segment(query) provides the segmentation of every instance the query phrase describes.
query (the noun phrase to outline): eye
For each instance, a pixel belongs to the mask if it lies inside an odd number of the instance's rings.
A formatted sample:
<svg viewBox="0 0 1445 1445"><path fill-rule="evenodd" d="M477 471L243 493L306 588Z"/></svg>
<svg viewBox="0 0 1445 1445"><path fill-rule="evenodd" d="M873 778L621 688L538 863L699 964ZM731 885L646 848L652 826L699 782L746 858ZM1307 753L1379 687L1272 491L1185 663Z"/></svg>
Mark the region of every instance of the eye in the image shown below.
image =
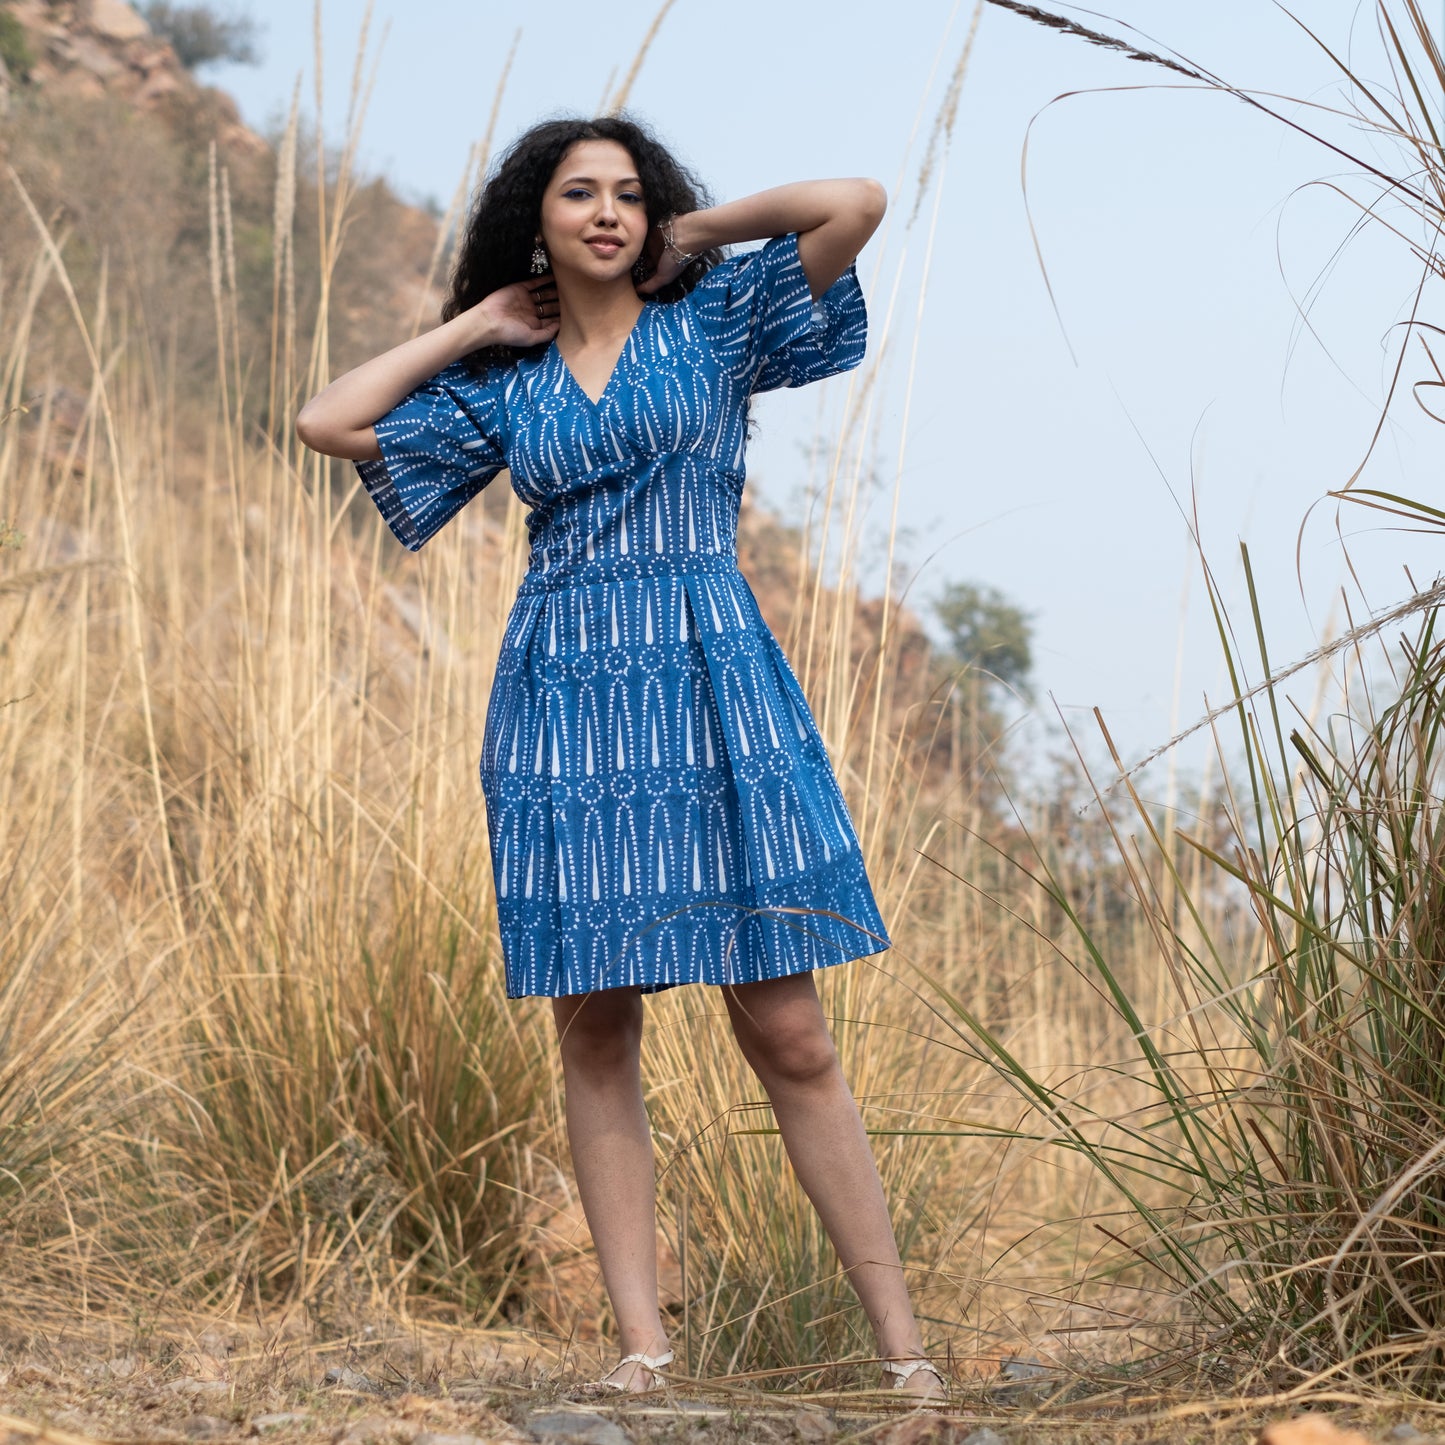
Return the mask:
<svg viewBox="0 0 1445 1445"><path fill-rule="evenodd" d="M564 198L569 199L576 199L588 197L590 193L586 188L578 186L569 189L563 193Z"/></svg>
<svg viewBox="0 0 1445 1445"><path fill-rule="evenodd" d="M619 193L618 199L635 205L639 205L643 204L643 197L638 193L634 191Z"/></svg>

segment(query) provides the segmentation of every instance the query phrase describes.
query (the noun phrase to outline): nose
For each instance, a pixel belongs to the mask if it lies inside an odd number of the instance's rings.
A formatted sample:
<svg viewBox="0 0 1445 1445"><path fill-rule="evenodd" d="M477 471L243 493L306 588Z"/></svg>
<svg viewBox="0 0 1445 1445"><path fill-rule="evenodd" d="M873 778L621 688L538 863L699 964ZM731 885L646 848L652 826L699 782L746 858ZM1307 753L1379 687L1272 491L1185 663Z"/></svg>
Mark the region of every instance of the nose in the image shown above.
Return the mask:
<svg viewBox="0 0 1445 1445"><path fill-rule="evenodd" d="M618 222L618 214L614 198L605 192L601 192L598 197L598 208L596 218L597 224L615 226Z"/></svg>

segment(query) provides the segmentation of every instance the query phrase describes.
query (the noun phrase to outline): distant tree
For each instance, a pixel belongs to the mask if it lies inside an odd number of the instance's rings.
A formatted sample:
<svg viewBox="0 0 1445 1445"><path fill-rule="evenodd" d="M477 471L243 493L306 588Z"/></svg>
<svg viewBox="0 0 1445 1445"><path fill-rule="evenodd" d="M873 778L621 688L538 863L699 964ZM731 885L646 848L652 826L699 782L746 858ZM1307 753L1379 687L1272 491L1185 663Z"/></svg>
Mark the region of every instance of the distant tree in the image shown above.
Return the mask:
<svg viewBox="0 0 1445 1445"><path fill-rule="evenodd" d="M968 582L949 582L935 605L935 613L947 636L949 652L960 666L980 668L1008 687L1025 690L1031 666L1032 623L1030 615L1008 600L998 589Z"/></svg>
<svg viewBox="0 0 1445 1445"><path fill-rule="evenodd" d="M182 66L189 71L219 61L254 65L260 62L257 21L249 15L229 10L224 12L209 4L173 4L168 0L149 0L140 10L154 33L171 44Z"/></svg>

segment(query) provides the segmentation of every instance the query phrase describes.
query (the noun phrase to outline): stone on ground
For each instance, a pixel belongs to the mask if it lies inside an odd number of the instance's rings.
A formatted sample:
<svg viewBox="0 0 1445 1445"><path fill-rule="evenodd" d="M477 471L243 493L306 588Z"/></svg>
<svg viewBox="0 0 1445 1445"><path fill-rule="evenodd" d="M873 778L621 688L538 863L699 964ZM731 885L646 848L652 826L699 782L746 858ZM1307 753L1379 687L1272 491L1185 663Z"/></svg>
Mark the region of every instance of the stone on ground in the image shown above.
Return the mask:
<svg viewBox="0 0 1445 1445"><path fill-rule="evenodd" d="M1327 1415L1320 1413L1309 1413L1268 1425L1258 1436L1258 1445L1371 1445L1368 1437L1352 1429L1342 1429Z"/></svg>
<svg viewBox="0 0 1445 1445"><path fill-rule="evenodd" d="M553 1445L633 1445L632 1437L618 1425L599 1415L565 1412L550 1412L530 1416L525 1423L525 1428L537 1441L549 1442Z"/></svg>

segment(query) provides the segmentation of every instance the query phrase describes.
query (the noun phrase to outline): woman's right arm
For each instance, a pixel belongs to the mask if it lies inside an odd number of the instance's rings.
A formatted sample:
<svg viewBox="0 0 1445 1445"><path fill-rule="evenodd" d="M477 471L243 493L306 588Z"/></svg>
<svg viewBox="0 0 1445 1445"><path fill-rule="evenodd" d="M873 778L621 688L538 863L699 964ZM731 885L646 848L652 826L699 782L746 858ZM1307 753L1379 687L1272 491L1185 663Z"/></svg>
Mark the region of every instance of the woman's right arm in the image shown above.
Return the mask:
<svg viewBox="0 0 1445 1445"><path fill-rule="evenodd" d="M548 276L503 287L453 319L386 352L339 377L304 405L296 418L296 432L305 445L325 455L359 461L381 458L374 425L424 382L454 362L484 347L499 345L528 347L551 341L557 333L555 290Z"/></svg>

